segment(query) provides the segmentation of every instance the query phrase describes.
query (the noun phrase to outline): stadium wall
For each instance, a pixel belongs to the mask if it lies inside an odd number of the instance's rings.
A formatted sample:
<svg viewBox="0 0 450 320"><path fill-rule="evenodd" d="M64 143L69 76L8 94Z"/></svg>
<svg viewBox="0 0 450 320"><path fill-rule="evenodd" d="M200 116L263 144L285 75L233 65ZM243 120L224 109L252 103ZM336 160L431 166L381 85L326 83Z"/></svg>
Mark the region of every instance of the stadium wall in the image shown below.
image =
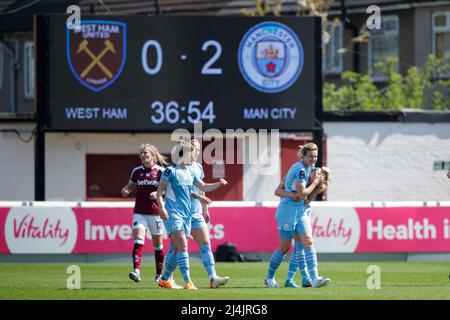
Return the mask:
<svg viewBox="0 0 450 320"><path fill-rule="evenodd" d="M311 212L311 223L317 251L327 260L353 260L450 261L450 202L428 203L416 203L398 202L386 203L364 202L318 202L313 204ZM0 202L0 261L39 261L39 255L55 254L51 261L85 259L89 261L102 261L98 256L105 255L103 261L122 259L121 255L128 254L133 241L131 225L133 210L133 202ZM277 202L256 203L257 202L216 202L211 209L212 222L208 224L212 248L214 252L218 245L227 242L235 243L240 251L263 259L278 246L277 226L274 218ZM191 241L190 252L198 254L200 249ZM144 250L149 255L152 251L152 246L146 246ZM164 234L164 246L169 246L167 234ZM72 255L78 257L64 257L64 255ZM252 224L251 233L247 227Z"/></svg>
<svg viewBox="0 0 450 320"><path fill-rule="evenodd" d="M20 134L23 139L28 139L31 135L35 125L31 123L0 123L0 201L5 200L25 200L29 201L34 200L34 138L27 143L20 140L17 134Z"/></svg>
<svg viewBox="0 0 450 320"><path fill-rule="evenodd" d="M332 181L327 195L329 201L429 201L450 200L450 191L449 182L443 170L433 171L433 161L450 161L450 134L449 123L350 122L325 122L324 131L327 138L327 165L332 171ZM161 152L169 154L173 144L169 134L140 134L46 133L46 199L56 201L86 201L86 153L122 154L136 153L137 147L143 142L149 141L158 146ZM1 132L0 137L0 201L20 200L34 200L34 141L27 143L20 141L14 132ZM279 183L279 172L273 175L258 175L259 169L257 165L245 164L243 179L243 201L266 201L277 200L273 194L274 187ZM15 128L26 138L31 134L34 124L0 124L0 131ZM279 168L279 158L280 150L275 147L273 151L275 166Z"/></svg>
<svg viewBox="0 0 450 320"><path fill-rule="evenodd" d="M333 201L437 201L450 198L450 181L446 176L446 171L439 170L433 171L433 165L435 161L450 161L450 123L403 123L399 122L383 123L328 122L324 126L327 139L328 165L331 170L333 179L328 191L328 200Z"/></svg>

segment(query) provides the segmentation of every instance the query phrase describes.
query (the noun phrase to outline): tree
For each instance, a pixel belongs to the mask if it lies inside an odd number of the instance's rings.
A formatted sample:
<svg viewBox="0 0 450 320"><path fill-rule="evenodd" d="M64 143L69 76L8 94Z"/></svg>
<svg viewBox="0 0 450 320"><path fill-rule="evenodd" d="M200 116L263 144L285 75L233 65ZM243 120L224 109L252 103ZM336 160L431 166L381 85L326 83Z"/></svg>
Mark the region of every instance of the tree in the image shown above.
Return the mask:
<svg viewBox="0 0 450 320"><path fill-rule="evenodd" d="M386 79L383 85L376 85L369 74L363 74L347 71L342 74L342 79L348 83L337 89L334 84L325 83L323 90L323 104L325 110L349 110L358 111L381 110L420 109L445 110L450 110L450 56L439 60L435 55L430 55L424 67L420 68L413 66L408 69L406 75L402 76L396 69L397 58L389 58L384 61L377 62L374 67L382 72Z"/></svg>
<svg viewBox="0 0 450 320"><path fill-rule="evenodd" d="M396 67L398 59L394 58L389 58L374 65L375 69L382 71L387 79L382 83L375 83L372 79L370 74L363 74L347 71L342 73L342 79L348 83L337 89L335 84L324 82L323 89L323 104L325 110L352 110L356 111L383 110L417 109L450 110L450 57L439 59L435 55L430 55L424 67L420 68L414 66L409 68L404 76L398 72ZM290 6L285 8L299 16L319 16L322 20L322 40L324 51L331 36L327 33L328 23L334 23L328 21L328 11L335 0L296 0L294 6L290 2ZM283 11L284 0L255 0L255 10L241 10L242 14L252 16L264 16L269 15L280 16ZM370 35L363 24L358 35L352 39L352 43L357 42L367 42ZM345 53L346 48L339 49Z"/></svg>

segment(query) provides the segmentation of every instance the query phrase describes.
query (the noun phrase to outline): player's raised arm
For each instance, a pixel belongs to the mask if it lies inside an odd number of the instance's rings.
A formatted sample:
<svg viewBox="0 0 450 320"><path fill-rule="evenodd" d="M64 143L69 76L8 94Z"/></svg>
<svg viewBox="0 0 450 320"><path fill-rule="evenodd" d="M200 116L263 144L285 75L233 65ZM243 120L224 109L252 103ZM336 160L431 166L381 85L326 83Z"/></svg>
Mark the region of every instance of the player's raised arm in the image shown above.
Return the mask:
<svg viewBox="0 0 450 320"><path fill-rule="evenodd" d="M121 189L121 193L123 197L127 197L128 196L133 192L136 187L137 184L131 181L129 181L128 184Z"/></svg>
<svg viewBox="0 0 450 320"><path fill-rule="evenodd" d="M310 185L307 188L305 182L296 182L295 185L297 192L297 194L300 200L304 199L311 194L317 185L321 182L322 178L320 175L316 175Z"/></svg>
<svg viewBox="0 0 450 320"><path fill-rule="evenodd" d="M330 172L328 168L326 167L321 168L323 169L317 168L314 170L318 170L321 174L322 179L320 183L316 186L309 196L306 197L304 201L305 205L307 205L311 202L316 198L317 194L322 193L326 190L330 182Z"/></svg>
<svg viewBox="0 0 450 320"><path fill-rule="evenodd" d="M224 179L220 179L218 182L214 183L206 183L199 179L195 179L194 184L194 185L202 191L206 192L210 192L216 190L221 187L226 185L229 183Z"/></svg>
<svg viewBox="0 0 450 320"><path fill-rule="evenodd" d="M321 183L320 185L319 183L309 195L305 197L304 202L305 205L308 205L316 198L317 194L321 193L325 191L327 187L326 185Z"/></svg>

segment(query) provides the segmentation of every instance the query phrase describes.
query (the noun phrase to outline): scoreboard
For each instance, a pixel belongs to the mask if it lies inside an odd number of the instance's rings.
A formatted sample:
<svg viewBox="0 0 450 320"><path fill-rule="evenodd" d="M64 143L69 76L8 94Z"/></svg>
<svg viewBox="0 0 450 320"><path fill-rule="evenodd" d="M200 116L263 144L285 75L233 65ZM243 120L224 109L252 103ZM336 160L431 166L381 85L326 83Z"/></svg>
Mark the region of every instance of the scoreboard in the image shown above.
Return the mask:
<svg viewBox="0 0 450 320"><path fill-rule="evenodd" d="M136 16L83 16L77 28L71 29L66 24L68 15L46 15L39 18L42 23L37 24L40 35L36 51L38 67L46 74L37 78L38 111L44 114L46 129L58 131L117 131L168 132L178 128L192 129L196 123L202 122L203 128L231 129L279 129L283 131L301 131L318 129L321 124L322 97L321 68L321 28L320 17L304 17Z"/></svg>

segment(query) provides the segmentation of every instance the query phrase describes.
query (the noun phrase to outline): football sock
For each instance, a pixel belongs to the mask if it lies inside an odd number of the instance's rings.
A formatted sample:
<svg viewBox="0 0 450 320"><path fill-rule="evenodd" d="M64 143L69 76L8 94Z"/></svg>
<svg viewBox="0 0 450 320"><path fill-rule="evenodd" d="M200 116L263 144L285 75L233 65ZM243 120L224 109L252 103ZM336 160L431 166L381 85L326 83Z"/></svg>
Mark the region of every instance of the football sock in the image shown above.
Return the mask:
<svg viewBox="0 0 450 320"><path fill-rule="evenodd" d="M163 250L155 250L155 257L156 273L157 275L161 275L164 263L164 254Z"/></svg>
<svg viewBox="0 0 450 320"><path fill-rule="evenodd" d="M135 243L134 246L132 254L133 263L133 267L135 271L140 269L142 261L143 248L143 244Z"/></svg>
<svg viewBox="0 0 450 320"><path fill-rule="evenodd" d="M309 278L309 274L307 270L307 266L305 256L305 252L301 242L294 241L294 252L296 256L296 259L298 267L299 267L302 278L305 279Z"/></svg>
<svg viewBox="0 0 450 320"><path fill-rule="evenodd" d="M279 266L285 257L277 248L271 257L269 265L269 268L267 276L268 278L273 279L276 271Z"/></svg>
<svg viewBox="0 0 450 320"><path fill-rule="evenodd" d="M215 278L218 275L216 275L214 258L211 249L210 245L206 244L207 245L202 245L200 246L201 252L201 259L204 266L208 274L209 279Z"/></svg>
<svg viewBox="0 0 450 320"><path fill-rule="evenodd" d="M176 268L177 264L177 258L175 253L174 252L174 247L171 243L169 250L166 255L164 272L162 276L162 280L167 280L171 278Z"/></svg>
<svg viewBox="0 0 450 320"><path fill-rule="evenodd" d="M297 260L297 256L295 250L294 251L291 255L289 261L289 267L287 276L286 280L288 280L293 281L298 265Z"/></svg>
<svg viewBox="0 0 450 320"><path fill-rule="evenodd" d="M306 261L312 280L317 279L318 275L318 270L317 257L316 252L314 247L310 247L312 248L306 248L304 249Z"/></svg>
<svg viewBox="0 0 450 320"><path fill-rule="evenodd" d="M187 252L179 252L176 254L177 258L177 263L179 267L185 283L189 281L190 281L189 262L189 256Z"/></svg>

